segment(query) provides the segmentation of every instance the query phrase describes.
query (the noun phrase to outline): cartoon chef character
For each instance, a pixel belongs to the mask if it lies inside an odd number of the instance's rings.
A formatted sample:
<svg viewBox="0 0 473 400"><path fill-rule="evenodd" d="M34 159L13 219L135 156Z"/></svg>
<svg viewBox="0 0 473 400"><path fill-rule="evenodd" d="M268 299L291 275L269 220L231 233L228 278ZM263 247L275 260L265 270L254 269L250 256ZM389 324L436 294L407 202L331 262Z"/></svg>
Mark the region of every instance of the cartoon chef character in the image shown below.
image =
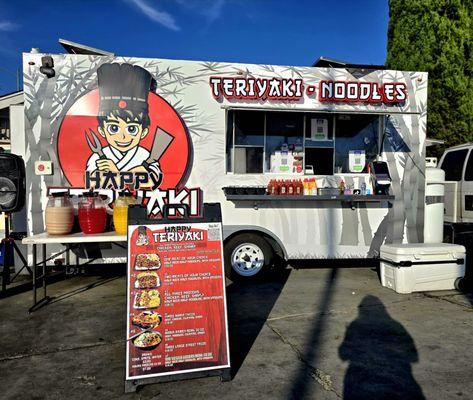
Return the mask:
<svg viewBox="0 0 473 400"><path fill-rule="evenodd" d="M100 98L97 131L109 144L102 148L99 139L95 138L96 148L92 145L89 138L87 139L93 152L87 162L87 171L138 172L146 172L154 174L157 179L162 180L162 175L158 160L153 158L149 151L139 144L148 135L150 123L148 100L148 96L153 78L149 72L141 67L129 64L108 63L100 66L97 71L99 92Z"/></svg>

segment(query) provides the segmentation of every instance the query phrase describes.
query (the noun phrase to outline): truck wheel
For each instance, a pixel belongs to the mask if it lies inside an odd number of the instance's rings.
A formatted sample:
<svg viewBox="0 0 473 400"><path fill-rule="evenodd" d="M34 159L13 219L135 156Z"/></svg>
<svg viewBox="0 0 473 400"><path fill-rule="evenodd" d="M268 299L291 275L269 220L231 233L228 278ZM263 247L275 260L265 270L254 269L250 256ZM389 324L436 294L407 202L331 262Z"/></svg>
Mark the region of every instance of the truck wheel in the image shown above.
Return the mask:
<svg viewBox="0 0 473 400"><path fill-rule="evenodd" d="M457 278L454 283L454 286L457 291L463 291L464 287L464 279L462 278Z"/></svg>
<svg viewBox="0 0 473 400"><path fill-rule="evenodd" d="M259 235L250 233L246 233L235 236L226 243L224 248L225 264L225 269L227 277L233 281L237 280L242 281L248 281L264 275L271 266L274 258L274 253L270 245L264 238Z"/></svg>

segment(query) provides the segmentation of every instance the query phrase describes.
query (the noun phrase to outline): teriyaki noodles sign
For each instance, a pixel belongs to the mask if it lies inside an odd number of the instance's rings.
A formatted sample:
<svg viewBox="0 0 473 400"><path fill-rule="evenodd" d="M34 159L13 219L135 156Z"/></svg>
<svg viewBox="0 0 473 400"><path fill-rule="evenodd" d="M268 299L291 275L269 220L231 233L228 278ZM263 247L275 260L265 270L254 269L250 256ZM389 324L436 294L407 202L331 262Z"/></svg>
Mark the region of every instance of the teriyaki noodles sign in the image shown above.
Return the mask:
<svg viewBox="0 0 473 400"><path fill-rule="evenodd" d="M336 81L322 80L318 85L306 84L303 79L287 78L270 78L238 77L210 77L209 82L213 97L217 100L225 99L232 100L295 101L303 99L305 94L309 97L314 97L323 102L383 103L387 104L402 103L407 100L407 89L404 83L395 82L389 83Z"/></svg>

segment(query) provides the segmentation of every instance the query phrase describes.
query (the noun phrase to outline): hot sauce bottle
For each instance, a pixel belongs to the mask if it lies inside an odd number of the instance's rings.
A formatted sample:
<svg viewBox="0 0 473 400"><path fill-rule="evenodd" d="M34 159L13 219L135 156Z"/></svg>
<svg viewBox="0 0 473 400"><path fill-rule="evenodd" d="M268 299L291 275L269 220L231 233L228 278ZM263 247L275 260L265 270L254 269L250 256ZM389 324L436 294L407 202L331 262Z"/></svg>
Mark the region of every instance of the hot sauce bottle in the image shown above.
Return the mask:
<svg viewBox="0 0 473 400"><path fill-rule="evenodd" d="M290 195L294 195L295 193L294 180L289 180L287 184L287 194Z"/></svg>
<svg viewBox="0 0 473 400"><path fill-rule="evenodd" d="M295 186L295 195L302 195L303 193L303 186L301 180L297 180Z"/></svg>
<svg viewBox="0 0 473 400"><path fill-rule="evenodd" d="M279 186L279 195L287 195L288 192L286 182L283 180L281 180Z"/></svg>

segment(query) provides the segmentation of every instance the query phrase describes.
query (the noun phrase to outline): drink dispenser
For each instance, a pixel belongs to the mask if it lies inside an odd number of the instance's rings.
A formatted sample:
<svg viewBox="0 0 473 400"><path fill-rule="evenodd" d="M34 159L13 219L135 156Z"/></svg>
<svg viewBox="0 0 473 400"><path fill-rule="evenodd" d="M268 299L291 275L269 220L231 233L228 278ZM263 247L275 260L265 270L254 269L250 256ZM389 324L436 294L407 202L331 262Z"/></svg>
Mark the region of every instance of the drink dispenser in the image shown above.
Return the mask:
<svg viewBox="0 0 473 400"><path fill-rule="evenodd" d="M78 212L79 218L79 222L82 232L86 234L92 234L103 233L105 230L107 219L106 206L105 202L94 193L89 192L84 194L79 204L79 208Z"/></svg>
<svg viewBox="0 0 473 400"><path fill-rule="evenodd" d="M64 192L58 192L50 195L48 201L45 212L45 228L47 233L51 235L62 235L69 234L72 230L74 219L73 205L69 198L68 194Z"/></svg>
<svg viewBox="0 0 473 400"><path fill-rule="evenodd" d="M113 219L115 230L118 234L123 235L127 234L128 218L128 209L129 205L135 204L135 201L131 194L132 193L120 193L119 197L115 201L113 212Z"/></svg>

